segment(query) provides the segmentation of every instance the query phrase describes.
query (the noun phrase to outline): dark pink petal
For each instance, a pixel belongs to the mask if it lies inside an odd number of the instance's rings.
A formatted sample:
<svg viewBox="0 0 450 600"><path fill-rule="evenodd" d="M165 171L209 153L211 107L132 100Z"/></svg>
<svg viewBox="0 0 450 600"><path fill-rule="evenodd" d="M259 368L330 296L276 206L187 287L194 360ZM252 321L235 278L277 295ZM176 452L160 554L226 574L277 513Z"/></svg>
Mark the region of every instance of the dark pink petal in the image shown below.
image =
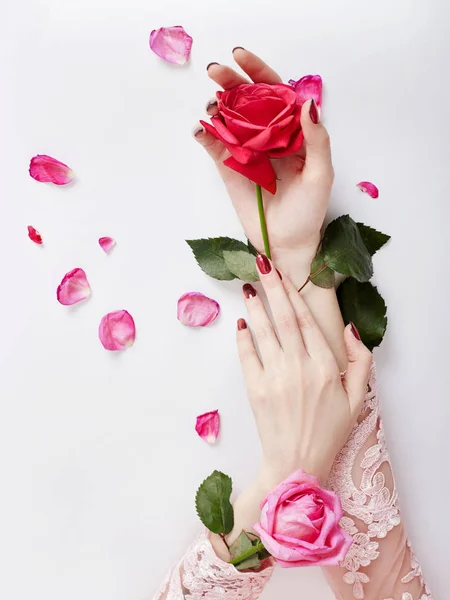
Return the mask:
<svg viewBox="0 0 450 600"><path fill-rule="evenodd" d="M218 317L220 310L219 304L214 300L198 292L189 292L180 297L178 304L177 319L184 325L191 327L203 327L213 322Z"/></svg>
<svg viewBox="0 0 450 600"><path fill-rule="evenodd" d="M185 64L189 58L193 41L192 37L188 35L182 26L175 26L166 28L162 27L151 32L150 37L150 49L161 58L168 62L181 65Z"/></svg>
<svg viewBox="0 0 450 600"><path fill-rule="evenodd" d="M373 198L378 198L379 194L379 190L378 189L373 183L367 181L363 181L357 184L357 186L361 191L366 193Z"/></svg>
<svg viewBox="0 0 450 600"><path fill-rule="evenodd" d="M64 305L73 305L85 299L90 296L91 290L84 270L80 268L76 268L66 274L57 289L57 300Z"/></svg>
<svg viewBox="0 0 450 600"><path fill-rule="evenodd" d="M59 185L64 185L70 183L74 177L73 171L65 164L47 155L36 155L31 160L29 170L31 177L40 182L50 182Z"/></svg>
<svg viewBox="0 0 450 600"><path fill-rule="evenodd" d="M135 324L131 315L125 310L120 310L109 313L102 318L99 327L99 338L105 349L112 351L121 351L131 347L134 343L136 334Z"/></svg>
<svg viewBox="0 0 450 600"><path fill-rule="evenodd" d="M307 101L311 99L314 99L318 107L320 113L322 102L322 95L323 85L321 75L306 75L297 81L293 80L289 80L289 84L293 86L297 95L297 104L302 105Z"/></svg>
<svg viewBox="0 0 450 600"><path fill-rule="evenodd" d="M28 226L28 235L31 240L35 243L41 245L43 242L42 238L39 232L32 226Z"/></svg>
<svg viewBox="0 0 450 600"><path fill-rule="evenodd" d="M104 252L108 254L115 245L116 243L114 239L110 237L100 237L98 241L100 246L103 250Z"/></svg>
<svg viewBox="0 0 450 600"><path fill-rule="evenodd" d="M220 416L218 410L206 413L197 417L196 424L195 428L198 435L204 440L210 444L214 444L217 440L219 434L220 424Z"/></svg>

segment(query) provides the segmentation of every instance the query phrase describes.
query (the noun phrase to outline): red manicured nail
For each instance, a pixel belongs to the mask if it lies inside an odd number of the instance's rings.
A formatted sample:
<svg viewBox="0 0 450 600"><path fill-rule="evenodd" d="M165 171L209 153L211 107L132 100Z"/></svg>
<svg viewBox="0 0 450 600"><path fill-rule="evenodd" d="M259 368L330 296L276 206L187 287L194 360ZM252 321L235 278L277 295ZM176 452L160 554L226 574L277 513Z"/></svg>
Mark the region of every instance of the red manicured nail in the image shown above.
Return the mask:
<svg viewBox="0 0 450 600"><path fill-rule="evenodd" d="M276 270L276 271L281 281L283 279L282 276L281 272L277 269Z"/></svg>
<svg viewBox="0 0 450 600"><path fill-rule="evenodd" d="M259 270L261 273L265 275L270 273L272 269L271 263L270 262L268 258L263 254L259 254L256 258L256 262Z"/></svg>
<svg viewBox="0 0 450 600"><path fill-rule="evenodd" d="M359 341L361 341L361 338L357 328L353 322L350 322L351 328L351 330L355 338Z"/></svg>
<svg viewBox="0 0 450 600"><path fill-rule="evenodd" d="M319 122L319 115L316 103L315 103L314 99L312 99L309 112L311 120L314 124L318 124Z"/></svg>
<svg viewBox="0 0 450 600"><path fill-rule="evenodd" d="M247 329L247 325L245 320L241 318L237 320L237 326L238 330L242 330Z"/></svg>
<svg viewBox="0 0 450 600"><path fill-rule="evenodd" d="M257 294L257 293L254 287L250 284L246 283L243 287L243 292L245 296L247 299L252 298L254 298Z"/></svg>

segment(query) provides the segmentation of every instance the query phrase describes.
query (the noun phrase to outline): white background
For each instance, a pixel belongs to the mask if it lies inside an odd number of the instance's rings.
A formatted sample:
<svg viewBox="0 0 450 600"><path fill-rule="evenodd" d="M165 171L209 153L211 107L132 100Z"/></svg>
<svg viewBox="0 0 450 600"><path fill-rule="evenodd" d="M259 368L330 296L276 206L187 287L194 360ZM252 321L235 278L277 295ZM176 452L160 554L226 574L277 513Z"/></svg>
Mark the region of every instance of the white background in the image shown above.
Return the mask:
<svg viewBox="0 0 450 600"><path fill-rule="evenodd" d="M450 332L448 267L450 92L448 80L449 16L446 0L324 0L263 2L259 0L152 0L2 0L0 31L1 69L0 119L1 125L0 195L2 211L1 256L0 583L0 597L10 600L141 600L151 597L166 572L200 528L192 503L197 485L216 467L234 476L236 491L247 484L257 464L259 450L235 351L235 319L245 316L239 284L212 281L199 270L184 239L217 235L243 236L218 176L189 133L216 87L206 78L206 63L231 61L231 49L239 44L260 54L287 79L318 72L325 80L324 117L332 137L336 175L331 215L347 213L393 235L390 245L375 257L376 280L389 305L389 331L382 348L376 352L387 432L403 502L404 517L437 599L444 597L450 528L448 342ZM182 24L195 39L190 64L183 68L167 65L150 52L147 38L154 27ZM107 311L129 309L138 327L135 347L120 356L104 351L97 337L98 322ZM184 329L176 320L176 301L181 294L196 289L219 300L223 314L215 325L201 330ZM318 571L278 572L264 598L332 598ZM37 153L47 153L69 164L77 174L76 184L64 188L40 184L28 177L28 160ZM94 293L88 302L69 309L56 303L55 290L64 273L75 267L85 268ZM196 414L218 407L222 415L222 438L218 447L208 448L193 430ZM375 202L354 187L364 178L375 182L382 192ZM103 254L96 241L103 234L117 238L117 246L109 257ZM45 244L41 249L30 242L25 228L30 223L42 232Z"/></svg>

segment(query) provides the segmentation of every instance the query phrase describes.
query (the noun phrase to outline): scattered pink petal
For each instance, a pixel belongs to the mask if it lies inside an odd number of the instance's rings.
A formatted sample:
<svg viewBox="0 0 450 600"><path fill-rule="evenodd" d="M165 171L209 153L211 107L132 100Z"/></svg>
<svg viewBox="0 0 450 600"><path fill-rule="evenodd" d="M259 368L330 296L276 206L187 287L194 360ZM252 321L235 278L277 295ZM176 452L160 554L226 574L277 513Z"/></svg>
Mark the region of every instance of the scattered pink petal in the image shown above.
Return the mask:
<svg viewBox="0 0 450 600"><path fill-rule="evenodd" d="M197 417L196 424L195 428L198 435L209 444L214 444L217 440L219 434L220 424L220 416L218 410L206 413Z"/></svg>
<svg viewBox="0 0 450 600"><path fill-rule="evenodd" d="M35 243L41 245L43 242L42 238L39 232L32 226L28 226L28 237Z"/></svg>
<svg viewBox="0 0 450 600"><path fill-rule="evenodd" d="M378 189L373 183L365 181L363 181L357 184L357 186L361 191L366 193L373 198L378 198L379 194L379 190Z"/></svg>
<svg viewBox="0 0 450 600"><path fill-rule="evenodd" d="M184 325L191 327L203 327L213 322L219 314L220 310L219 304L214 300L198 292L189 292L180 297L178 304L177 319Z"/></svg>
<svg viewBox="0 0 450 600"><path fill-rule="evenodd" d="M50 182L59 185L64 185L70 183L74 177L73 171L65 164L47 155L36 155L31 160L29 170L31 177L40 182Z"/></svg>
<svg viewBox="0 0 450 600"><path fill-rule="evenodd" d="M57 300L64 305L73 305L85 299L90 296L91 290L84 270L80 268L76 268L66 274L57 289Z"/></svg>
<svg viewBox="0 0 450 600"><path fill-rule="evenodd" d="M153 52L166 61L175 64L182 65L186 63L189 58L193 41L193 38L187 34L182 26L167 27L169 28L162 27L151 32L150 37L150 47Z"/></svg>
<svg viewBox="0 0 450 600"><path fill-rule="evenodd" d="M132 316L125 310L120 310L109 313L102 318L99 327L99 338L105 349L112 351L121 351L129 348L134 345L136 333L135 324Z"/></svg>
<svg viewBox="0 0 450 600"><path fill-rule="evenodd" d="M115 245L116 243L114 239L110 237L102 237L100 238L99 238L98 242L103 251L108 254Z"/></svg>
<svg viewBox="0 0 450 600"><path fill-rule="evenodd" d="M323 87L321 75L306 75L297 81L290 79L289 84L293 86L297 95L297 103L301 105L312 98L314 99L320 115L322 103L322 91Z"/></svg>

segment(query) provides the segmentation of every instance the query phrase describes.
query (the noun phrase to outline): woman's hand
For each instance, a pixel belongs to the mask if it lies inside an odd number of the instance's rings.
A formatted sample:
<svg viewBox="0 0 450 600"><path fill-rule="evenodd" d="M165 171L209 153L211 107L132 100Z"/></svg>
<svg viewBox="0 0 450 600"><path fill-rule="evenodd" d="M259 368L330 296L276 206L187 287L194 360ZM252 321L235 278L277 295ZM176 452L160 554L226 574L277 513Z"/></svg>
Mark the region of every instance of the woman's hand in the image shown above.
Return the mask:
<svg viewBox="0 0 450 600"><path fill-rule="evenodd" d="M309 266L316 252L320 239L320 232L327 209L334 175L332 165L328 132L320 123L314 123L310 115L311 102L306 102L302 108L301 121L305 142L299 153L284 158L272 160L277 176L277 192L274 197L265 192L265 210L269 233L272 257L278 267L295 279L295 283L303 283L309 273ZM223 144L199 126L195 129L195 138L208 152L214 161L225 184L248 238L259 251L263 250L255 193L255 184L222 164L229 154ZM233 53L234 60L248 75L253 82L278 83L282 80L279 75L254 54L241 48L236 48ZM222 88L227 89L250 81L227 66L211 63L208 67L208 75ZM213 101L206 107L210 117L217 113L217 103Z"/></svg>
<svg viewBox="0 0 450 600"><path fill-rule="evenodd" d="M294 471L300 468L312 475L316 475L324 485L337 454L345 442L360 412L365 397L372 355L360 340L356 328L352 325L347 326L344 335L349 364L345 377L341 377L335 358L303 299L286 276L281 280L271 262L264 256L259 256L257 262L261 282L267 296L273 318L272 323L260 297L250 283L244 286L245 301L254 333L254 339L244 320L239 320L237 336L239 352L248 393L261 440L263 452L262 478L269 488L274 487ZM259 356L254 342L259 348Z"/></svg>

